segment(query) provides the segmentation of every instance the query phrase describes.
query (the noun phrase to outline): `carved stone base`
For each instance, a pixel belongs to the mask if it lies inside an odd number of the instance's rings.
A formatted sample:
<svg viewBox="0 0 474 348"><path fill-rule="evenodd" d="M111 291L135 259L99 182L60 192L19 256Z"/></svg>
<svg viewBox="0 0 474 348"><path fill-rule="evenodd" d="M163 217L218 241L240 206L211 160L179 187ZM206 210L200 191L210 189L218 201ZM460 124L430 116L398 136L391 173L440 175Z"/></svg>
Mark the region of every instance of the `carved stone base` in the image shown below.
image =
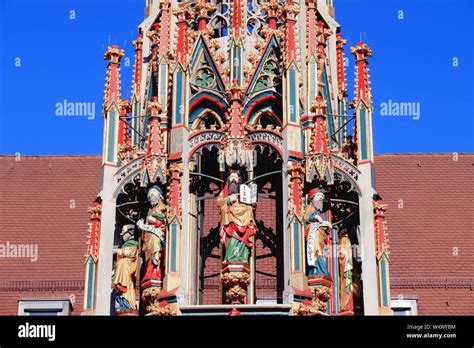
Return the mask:
<svg viewBox="0 0 474 348"><path fill-rule="evenodd" d="M321 304L320 301L310 300L306 299L302 301L304 302L295 303L293 304L292 311L292 315L297 316L306 316L325 315L325 314L322 310Z"/></svg>
<svg viewBox="0 0 474 348"><path fill-rule="evenodd" d="M176 303L169 304L166 300L163 301L156 301L156 302L149 305L146 309L150 316L176 316L177 312Z"/></svg>
<svg viewBox="0 0 474 348"><path fill-rule="evenodd" d="M330 298L332 293L331 289L324 286L316 286L311 289L314 295L314 299L311 301L316 303L318 308L321 312L326 312L327 310L327 302Z"/></svg>
<svg viewBox="0 0 474 348"><path fill-rule="evenodd" d="M315 276L309 276L308 281L309 288L313 295L313 299L311 301L314 308L321 312L326 313L327 309L327 303L331 297L333 291L331 290L333 282L331 278L326 276L321 276L317 275Z"/></svg>
<svg viewBox="0 0 474 348"><path fill-rule="evenodd" d="M157 287L153 287L144 290L142 294L143 304L145 307L147 313L146 316L175 316L180 314L177 298L176 292L178 288L172 289L174 290L168 292Z"/></svg>
<svg viewBox="0 0 474 348"><path fill-rule="evenodd" d="M144 289L142 292L142 300L150 302L154 302L154 300L162 290L161 287L151 287Z"/></svg>
<svg viewBox="0 0 474 348"><path fill-rule="evenodd" d="M143 306L147 309L147 312L151 312L148 309L149 306L158 302L158 296L161 292L163 288L156 286L154 287L149 287L143 290L141 298L142 298L142 302Z"/></svg>
<svg viewBox="0 0 474 348"><path fill-rule="evenodd" d="M221 272L221 281L223 285L226 292L225 297L226 303L237 304L244 304L246 299L246 290L250 283L250 271L246 263L228 263L223 263L224 267Z"/></svg>

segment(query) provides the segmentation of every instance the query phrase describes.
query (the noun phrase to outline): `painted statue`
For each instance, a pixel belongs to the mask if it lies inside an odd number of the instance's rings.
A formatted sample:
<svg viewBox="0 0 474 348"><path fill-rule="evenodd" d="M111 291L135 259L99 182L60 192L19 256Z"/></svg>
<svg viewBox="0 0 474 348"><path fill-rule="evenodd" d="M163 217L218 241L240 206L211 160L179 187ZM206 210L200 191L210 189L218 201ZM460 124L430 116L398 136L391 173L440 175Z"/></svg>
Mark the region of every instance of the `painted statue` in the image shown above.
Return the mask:
<svg viewBox="0 0 474 348"><path fill-rule="evenodd" d="M137 222L137 226L141 229L142 249L144 253L146 267L145 274L142 280L142 287L146 288L154 283L161 283L161 257L165 239L166 225L166 207L163 201L163 191L157 186L153 186L148 191L147 197L150 204L150 208L147 214L146 220L141 219Z"/></svg>
<svg viewBox="0 0 474 348"><path fill-rule="evenodd" d="M353 267L352 258L352 248L350 240L348 234L348 229L344 228L339 231L339 265L340 293L340 305L341 311L349 311L353 310L353 290L352 271Z"/></svg>
<svg viewBox="0 0 474 348"><path fill-rule="evenodd" d="M134 225L124 225L121 233L124 243L121 248L114 250L114 254L118 256L114 268L114 274L112 282L112 286L117 291L116 304L116 311L135 310L136 307L135 283L139 252L138 247L138 242L133 239L133 235Z"/></svg>
<svg viewBox="0 0 474 348"><path fill-rule="evenodd" d="M221 241L225 248L224 262L243 262L248 263L250 251L252 246L252 238L256 233L256 228L253 210L253 206L239 201L239 190L241 182L239 171L232 171L228 177L227 181L223 189L219 195L217 201L218 206L221 212L220 235Z"/></svg>
<svg viewBox="0 0 474 348"><path fill-rule="evenodd" d="M323 203L325 196L325 190L316 188L310 191L308 195L308 199L309 203L305 210L304 219L306 224L305 231L305 236L307 244L306 251L309 270L308 275L319 275L330 276L328 265L328 250L327 246L329 241L329 234L332 228L331 223L323 220L322 216L323 210Z"/></svg>
<svg viewBox="0 0 474 348"><path fill-rule="evenodd" d="M353 137L350 135L346 135L346 140L341 149L344 158L348 159L351 163L356 164L357 164L357 145L354 141L353 143Z"/></svg>

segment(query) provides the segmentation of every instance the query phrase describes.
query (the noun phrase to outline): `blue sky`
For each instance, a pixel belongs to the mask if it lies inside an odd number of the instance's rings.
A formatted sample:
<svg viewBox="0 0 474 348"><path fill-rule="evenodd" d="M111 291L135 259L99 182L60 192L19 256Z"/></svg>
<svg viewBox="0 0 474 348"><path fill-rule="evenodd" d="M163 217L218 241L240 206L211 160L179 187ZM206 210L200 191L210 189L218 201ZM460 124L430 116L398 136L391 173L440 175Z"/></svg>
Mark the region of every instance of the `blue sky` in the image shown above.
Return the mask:
<svg viewBox="0 0 474 348"><path fill-rule="evenodd" d="M129 57L130 66L122 65L122 97L129 97L133 64L133 47L131 43L136 36L136 28L143 18L145 0L0 0L0 154L101 154L103 120L100 114L102 102L106 63L102 60L107 44L117 44L126 51L123 62ZM474 0L335 0L337 21L342 25L343 36L347 39L346 54L350 56L348 47L363 38L375 53L370 62L375 112L374 119L375 153L414 152L474 152L473 71ZM95 103L95 118L56 116L56 104L65 101ZM415 116L381 116L381 104L390 102L395 103L413 103L420 108L419 119ZM352 91L354 70L352 64L347 70L349 86Z"/></svg>

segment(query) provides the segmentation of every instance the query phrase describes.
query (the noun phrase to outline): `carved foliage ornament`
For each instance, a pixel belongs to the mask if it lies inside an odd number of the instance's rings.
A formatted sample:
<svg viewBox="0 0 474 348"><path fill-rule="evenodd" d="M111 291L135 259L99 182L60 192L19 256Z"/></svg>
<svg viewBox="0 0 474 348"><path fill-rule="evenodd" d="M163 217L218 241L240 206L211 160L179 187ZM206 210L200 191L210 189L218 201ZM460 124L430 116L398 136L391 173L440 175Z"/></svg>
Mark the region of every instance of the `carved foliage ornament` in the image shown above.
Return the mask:
<svg viewBox="0 0 474 348"><path fill-rule="evenodd" d="M250 283L250 274L246 272L221 272L221 280L226 290L226 301L229 303L238 304L242 303L246 295L246 290Z"/></svg>

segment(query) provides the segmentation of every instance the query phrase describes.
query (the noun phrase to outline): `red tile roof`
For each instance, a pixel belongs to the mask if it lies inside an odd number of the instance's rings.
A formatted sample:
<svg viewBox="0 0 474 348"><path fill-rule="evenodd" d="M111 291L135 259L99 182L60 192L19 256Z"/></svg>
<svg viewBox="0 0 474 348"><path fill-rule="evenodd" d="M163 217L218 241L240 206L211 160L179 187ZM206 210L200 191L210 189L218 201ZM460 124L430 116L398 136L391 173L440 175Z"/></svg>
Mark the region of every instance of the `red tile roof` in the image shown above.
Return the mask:
<svg viewBox="0 0 474 348"><path fill-rule="evenodd" d="M21 297L61 297L73 295L75 301L72 312L79 315L83 307L84 267L84 255L86 250L87 228L89 217L87 209L92 203L98 193L101 161L100 157L92 156L21 156L18 161L14 156L0 156L0 229L1 233L0 244L10 243L17 244L38 245L38 260L32 263L29 258L0 258L0 315L16 315L18 310L17 300Z"/></svg>
<svg viewBox="0 0 474 348"><path fill-rule="evenodd" d="M414 295L418 298L418 314L474 314L474 236L474 154L393 154L376 156L375 161L378 192L389 206L386 215L391 253L390 264L391 296Z"/></svg>
<svg viewBox="0 0 474 348"><path fill-rule="evenodd" d="M474 154L459 154L458 161L453 161L453 154L395 154L376 156L377 190L389 207L386 213L391 251L391 278L392 296L402 295L418 297L418 314L474 314L473 280L474 268L474 239L472 235L474 228ZM0 258L0 314L16 315L18 308L17 302L20 297L76 297L72 314L80 314L83 306L84 269L83 265L89 217L87 210L97 195L99 187L101 159L95 156L22 156L18 162L13 156L0 156L0 243L38 244L38 259L36 263L23 258Z"/></svg>

